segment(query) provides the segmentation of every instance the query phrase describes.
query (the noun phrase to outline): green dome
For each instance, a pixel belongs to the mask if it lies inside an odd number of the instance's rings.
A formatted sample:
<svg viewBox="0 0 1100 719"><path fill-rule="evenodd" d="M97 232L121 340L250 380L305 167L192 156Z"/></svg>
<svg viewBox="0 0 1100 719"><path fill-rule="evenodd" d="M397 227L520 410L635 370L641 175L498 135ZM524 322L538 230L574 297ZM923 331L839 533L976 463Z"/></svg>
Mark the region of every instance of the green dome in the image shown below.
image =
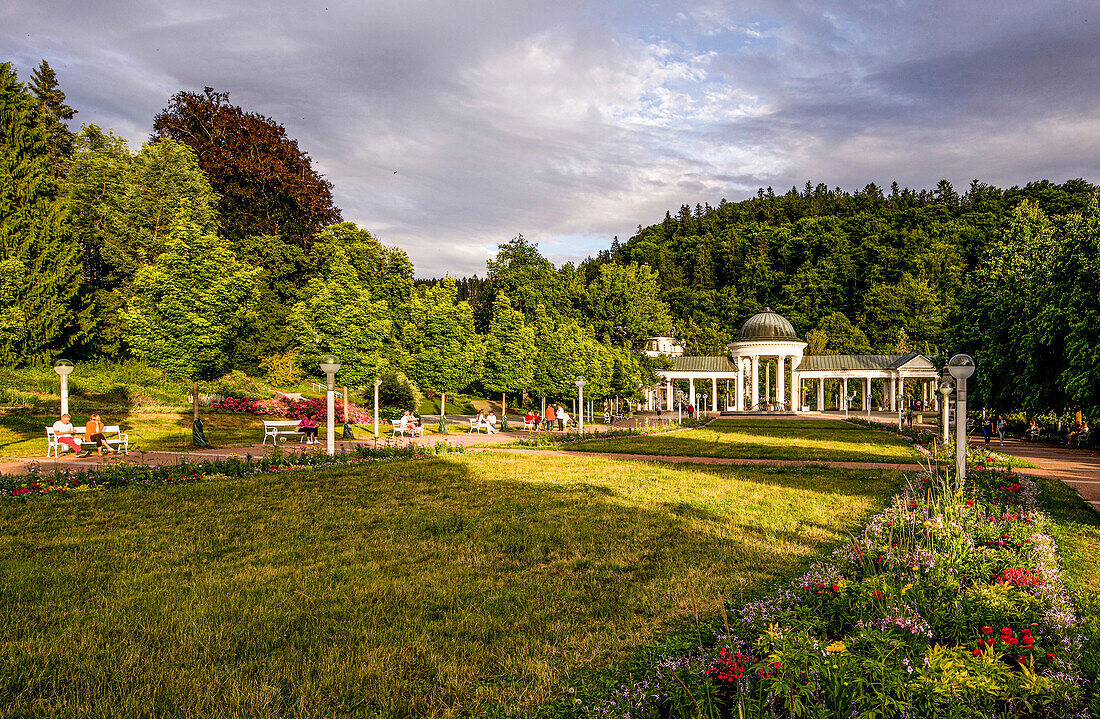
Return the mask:
<svg viewBox="0 0 1100 719"><path fill-rule="evenodd" d="M764 311L753 316L745 322L741 329L739 341L766 340L798 340L797 335L789 320L766 307Z"/></svg>

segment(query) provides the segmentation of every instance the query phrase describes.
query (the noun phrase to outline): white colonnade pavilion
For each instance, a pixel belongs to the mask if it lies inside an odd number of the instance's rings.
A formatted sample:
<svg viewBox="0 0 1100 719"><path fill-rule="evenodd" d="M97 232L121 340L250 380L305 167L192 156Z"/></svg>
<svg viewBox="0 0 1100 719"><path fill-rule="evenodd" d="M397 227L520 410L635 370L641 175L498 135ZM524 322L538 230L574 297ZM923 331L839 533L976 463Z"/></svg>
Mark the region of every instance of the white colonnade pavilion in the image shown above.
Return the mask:
<svg viewBox="0 0 1100 719"><path fill-rule="evenodd" d="M646 352L651 356L668 356L673 367L657 372L662 382L645 390L646 409L673 408L675 401L693 402L699 410L745 412L790 411L797 412L824 411L826 406L825 381L838 380L835 407L847 410L854 395L860 397L859 410L866 410L870 406L873 381L882 382L883 409L897 410L899 397L923 401L925 407L937 406L939 398L935 390L938 373L929 358L915 353L904 355L841 355L803 356L807 344L800 340L789 321L768 308L752 317L742 326L738 341L728 344L728 356L686 356L672 337L651 337ZM676 391L672 382L687 380L688 392ZM851 393L849 382L854 382L860 389Z"/></svg>

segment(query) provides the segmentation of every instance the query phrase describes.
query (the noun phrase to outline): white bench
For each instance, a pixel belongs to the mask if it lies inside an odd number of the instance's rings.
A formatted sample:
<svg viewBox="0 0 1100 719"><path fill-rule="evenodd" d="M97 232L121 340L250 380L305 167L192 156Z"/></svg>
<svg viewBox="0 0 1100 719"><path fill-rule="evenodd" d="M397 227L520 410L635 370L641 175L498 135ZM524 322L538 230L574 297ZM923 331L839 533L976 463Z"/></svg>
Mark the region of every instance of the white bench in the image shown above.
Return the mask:
<svg viewBox="0 0 1100 719"><path fill-rule="evenodd" d="M295 420L263 420L265 434L262 445L266 445L266 440L270 437L275 445L280 436L287 436L296 435L300 437L300 441L304 441L306 435L304 431L298 429L299 421Z"/></svg>
<svg viewBox="0 0 1100 719"><path fill-rule="evenodd" d="M103 432L106 444L124 452L128 452L128 434L121 431L120 426L116 425L104 426ZM67 451L73 451L69 445L58 441L58 437L52 426L45 426L48 442L47 457L53 456L58 457L62 447ZM86 426L73 427L73 438L85 435ZM82 449L94 448L96 445L85 437L80 443ZM114 437L107 436L110 432Z"/></svg>
<svg viewBox="0 0 1100 719"><path fill-rule="evenodd" d="M489 434L499 431L494 423L487 422L484 419L479 421L476 417L469 420L470 426L469 433L476 432L480 433L483 428Z"/></svg>

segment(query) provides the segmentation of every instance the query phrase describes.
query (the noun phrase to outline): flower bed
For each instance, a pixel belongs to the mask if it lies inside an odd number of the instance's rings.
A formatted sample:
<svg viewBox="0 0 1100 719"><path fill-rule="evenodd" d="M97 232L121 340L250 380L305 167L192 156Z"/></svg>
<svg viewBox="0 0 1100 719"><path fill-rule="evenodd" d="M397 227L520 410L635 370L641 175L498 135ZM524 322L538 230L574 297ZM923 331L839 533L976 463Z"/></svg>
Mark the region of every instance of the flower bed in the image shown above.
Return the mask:
<svg viewBox="0 0 1100 719"><path fill-rule="evenodd" d="M294 400L283 397L268 399L246 399L227 397L222 400L210 403L210 409L231 412L247 413L256 415L285 417L299 420L307 416L320 417L326 416L327 408L325 399L315 398ZM365 424L373 421L372 415L355 404L349 403L347 415L349 419L344 418L344 404L342 400L335 403L335 421L342 423L346 421L357 424Z"/></svg>
<svg viewBox="0 0 1100 719"><path fill-rule="evenodd" d="M313 468L354 465L369 462L398 459L416 459L451 453L462 453L465 447L438 441L433 447L417 447L410 445L403 448L377 449L361 446L331 456L323 452L275 452L259 459L248 456L217 461L185 462L169 466L155 466L123 461L106 466L72 472L63 470L43 472L35 465L28 475L0 475L0 497L24 498L78 491L91 491L109 488L189 483L214 478L236 477Z"/></svg>
<svg viewBox="0 0 1100 719"><path fill-rule="evenodd" d="M1083 640L1073 602L1063 586L1048 517L1037 509L1038 488L1031 480L997 469L973 469L964 489L956 491L947 476L921 474L854 538L789 586L744 607L713 646L682 662L679 674L662 669L643 683L626 687L588 710L592 716L875 717L1086 717L1084 680L1079 670Z"/></svg>

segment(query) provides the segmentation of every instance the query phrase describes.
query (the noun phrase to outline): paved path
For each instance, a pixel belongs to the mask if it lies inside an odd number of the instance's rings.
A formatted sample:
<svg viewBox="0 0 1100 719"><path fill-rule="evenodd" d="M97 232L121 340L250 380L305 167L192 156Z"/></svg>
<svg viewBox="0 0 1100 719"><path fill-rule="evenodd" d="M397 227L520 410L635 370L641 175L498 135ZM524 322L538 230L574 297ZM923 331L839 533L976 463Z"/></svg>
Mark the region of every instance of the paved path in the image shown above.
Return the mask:
<svg viewBox="0 0 1100 719"><path fill-rule="evenodd" d="M1076 489L1083 499L1096 509L1100 510L1100 452L1080 449L1070 449L1039 443L1026 442L1018 440L1007 440L1002 448L996 441L990 443L989 447L994 451L1022 458L1038 466L1040 469L1016 469L1017 472L1037 476L1048 476L1059 480Z"/></svg>

